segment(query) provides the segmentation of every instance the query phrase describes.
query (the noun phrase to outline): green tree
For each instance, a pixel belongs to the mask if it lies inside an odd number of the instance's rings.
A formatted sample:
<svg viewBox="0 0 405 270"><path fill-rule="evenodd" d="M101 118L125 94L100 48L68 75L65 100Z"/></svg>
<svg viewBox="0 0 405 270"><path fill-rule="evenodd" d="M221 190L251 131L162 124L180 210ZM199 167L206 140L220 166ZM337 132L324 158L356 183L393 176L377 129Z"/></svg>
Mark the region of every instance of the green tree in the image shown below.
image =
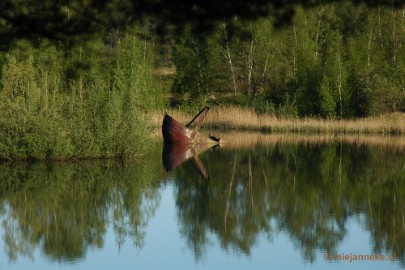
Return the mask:
<svg viewBox="0 0 405 270"><path fill-rule="evenodd" d="M153 40L147 40L139 37L144 30L140 27L134 27L113 43L107 43L98 35L72 46L56 45L45 40L40 42L18 41L11 47L3 60L0 94L0 109L5 112L0 119L1 134L0 143L0 159L54 159L108 157L126 157L136 155L144 151L147 144L146 135L148 131L145 116L147 110L162 108L164 95L156 80L153 70L155 62Z"/></svg>

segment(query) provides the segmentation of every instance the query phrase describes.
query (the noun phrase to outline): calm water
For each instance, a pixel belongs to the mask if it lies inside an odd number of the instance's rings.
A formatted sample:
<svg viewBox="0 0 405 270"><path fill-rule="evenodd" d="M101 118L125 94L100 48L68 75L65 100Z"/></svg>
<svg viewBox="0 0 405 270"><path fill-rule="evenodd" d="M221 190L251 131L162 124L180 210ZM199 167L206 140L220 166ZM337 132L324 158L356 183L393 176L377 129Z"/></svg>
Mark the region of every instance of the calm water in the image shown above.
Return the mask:
<svg viewBox="0 0 405 270"><path fill-rule="evenodd" d="M69 163L0 165L0 209L1 233L0 269L261 269L335 268L340 269L401 269L405 264L405 153L403 147L356 143L340 140L266 140L240 141L232 138L230 144L220 148L210 149L200 154L201 162L209 176L209 181L201 176L199 167L193 158L167 173L162 166L162 145L158 145L140 162L118 162L106 161ZM360 260L352 256L366 255Z"/></svg>

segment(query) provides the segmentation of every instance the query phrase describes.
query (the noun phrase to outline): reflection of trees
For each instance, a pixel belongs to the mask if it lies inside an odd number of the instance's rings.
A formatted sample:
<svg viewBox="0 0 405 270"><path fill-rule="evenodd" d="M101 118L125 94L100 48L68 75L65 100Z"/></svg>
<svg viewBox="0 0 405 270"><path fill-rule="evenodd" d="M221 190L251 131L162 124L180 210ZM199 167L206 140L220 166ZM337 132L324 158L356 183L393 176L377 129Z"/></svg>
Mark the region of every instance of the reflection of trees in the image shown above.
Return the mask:
<svg viewBox="0 0 405 270"><path fill-rule="evenodd" d="M405 262L405 245L404 241L405 237L405 193L404 195L405 187L404 183L396 185L394 184L387 187L381 186L375 186L371 188L376 190L372 192L374 198L370 200L370 204L367 210L367 214L365 222L365 226L371 233L374 245L374 251L380 253L384 251L391 254L395 253L404 264ZM387 191L391 189L391 193Z"/></svg>
<svg viewBox="0 0 405 270"><path fill-rule="evenodd" d="M255 243L260 233L266 233L270 238L280 231L286 231L301 249L306 260L314 261L316 250L333 253L346 234L345 225L348 217L355 215L365 216L364 225L369 231L374 241L374 251L396 253L399 258L405 256L405 229L404 225L405 187L401 180L405 180L403 160L403 153L372 147L348 145L337 143L319 145L291 144L275 145L248 150L230 151L223 150L203 157L211 178L209 182L195 180L195 174L187 165L180 170L176 189L178 212L182 232L199 259L209 242L209 235L215 234L224 248L229 248L248 254Z"/></svg>
<svg viewBox="0 0 405 270"><path fill-rule="evenodd" d="M223 151L217 151L210 159L209 165L210 183L203 180L197 181L191 177L185 177L177 182L177 202L179 217L182 225L181 230L198 259L204 254L205 247L209 242L209 232L215 232L223 248L233 248L247 254L252 246L256 241L259 233L266 233L270 237L273 232L268 220L275 212L268 204L268 192L258 191L264 186L255 179L252 171L239 169L243 167L254 166L254 160L251 156L237 153L230 153ZM196 174L184 166L184 171L180 172L181 175ZM219 161L223 162L215 166Z"/></svg>
<svg viewBox="0 0 405 270"><path fill-rule="evenodd" d="M72 260L84 257L89 247L98 248L103 247L104 237L108 224L112 222L118 244L122 244L126 237L131 237L137 246L141 247L143 243L145 226L159 203L158 190L152 186L152 181L161 171L149 163L144 165L101 161L99 162L80 162L80 164L23 164L11 166L2 165L0 171L0 203L2 210L5 245L10 260L16 260L19 255L31 256L35 247L40 246L43 252L53 260ZM158 158L156 164L160 166Z"/></svg>
<svg viewBox="0 0 405 270"><path fill-rule="evenodd" d="M380 253L384 251L388 253L395 253L401 259L402 263L405 263L405 194L405 167L403 159L399 158L399 162L390 162L394 159L388 158L382 155L374 156L373 160L380 160L369 172L364 174L361 180L369 184L358 193L363 192L364 200L363 202L366 214L364 225L371 233L374 246L374 251ZM376 174L380 171L383 173Z"/></svg>
<svg viewBox="0 0 405 270"><path fill-rule="evenodd" d="M345 226L348 218L357 215L373 241L373 251L377 253L395 253L402 261L405 255L405 168L402 153L376 147L356 146L338 143L328 144L279 144L247 150L213 150L202 155L202 160L210 176L210 181L201 178L189 162L177 169L178 179L175 183L175 192L180 231L199 260L214 236L223 248L238 253L249 254L261 235L266 235L270 240L280 232L286 232L300 249L306 260L313 261L317 251L333 253L346 234ZM142 247L147 223L159 204L158 185L152 179L159 179L161 170L160 157L161 149L157 148L150 161L146 156L143 165L115 162L82 162L74 164L22 164L10 166L0 165L0 217L4 231L4 241L10 260L15 260L19 255L32 256L34 248L39 246L44 254L53 260L71 260L84 257L88 249L102 247L107 227L111 223L119 246L129 236L137 247Z"/></svg>

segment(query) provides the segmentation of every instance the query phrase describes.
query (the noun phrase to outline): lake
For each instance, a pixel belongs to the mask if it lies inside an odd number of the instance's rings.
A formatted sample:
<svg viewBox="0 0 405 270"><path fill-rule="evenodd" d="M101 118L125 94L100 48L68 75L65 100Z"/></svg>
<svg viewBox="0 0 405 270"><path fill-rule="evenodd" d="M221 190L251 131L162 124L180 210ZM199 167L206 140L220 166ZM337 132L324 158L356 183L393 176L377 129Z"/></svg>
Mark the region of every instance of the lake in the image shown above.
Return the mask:
<svg viewBox="0 0 405 270"><path fill-rule="evenodd" d="M162 160L168 159L160 141L139 161L91 161L36 163L0 164L0 210L1 234L0 269L257 269L401 269L405 264L405 145L403 137L354 136L333 135L323 136L313 135L309 136L248 133L224 133L219 135L229 142L225 145L200 152L197 159L193 157L166 173ZM203 168L209 178L204 178Z"/></svg>

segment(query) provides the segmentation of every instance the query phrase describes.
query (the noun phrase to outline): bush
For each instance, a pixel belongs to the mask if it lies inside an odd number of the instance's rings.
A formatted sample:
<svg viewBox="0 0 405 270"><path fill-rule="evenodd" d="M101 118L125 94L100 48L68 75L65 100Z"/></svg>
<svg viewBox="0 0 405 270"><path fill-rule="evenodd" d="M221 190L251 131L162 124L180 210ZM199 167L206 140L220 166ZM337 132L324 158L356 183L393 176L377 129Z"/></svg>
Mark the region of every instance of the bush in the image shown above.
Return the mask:
<svg viewBox="0 0 405 270"><path fill-rule="evenodd" d="M276 108L274 104L264 96L258 96L260 97L255 97L253 101L253 107L257 114L268 114L275 115L276 113Z"/></svg>
<svg viewBox="0 0 405 270"><path fill-rule="evenodd" d="M148 47L134 35L129 35L120 40L119 44L113 48L109 47L100 40L95 39L71 48L61 48L45 43L36 47L26 43L17 42L4 59L1 78L0 99L0 159L53 159L76 158L126 157L138 154L146 149L148 128L143 116L146 110L163 107L161 91L155 82L153 75L153 56Z"/></svg>

